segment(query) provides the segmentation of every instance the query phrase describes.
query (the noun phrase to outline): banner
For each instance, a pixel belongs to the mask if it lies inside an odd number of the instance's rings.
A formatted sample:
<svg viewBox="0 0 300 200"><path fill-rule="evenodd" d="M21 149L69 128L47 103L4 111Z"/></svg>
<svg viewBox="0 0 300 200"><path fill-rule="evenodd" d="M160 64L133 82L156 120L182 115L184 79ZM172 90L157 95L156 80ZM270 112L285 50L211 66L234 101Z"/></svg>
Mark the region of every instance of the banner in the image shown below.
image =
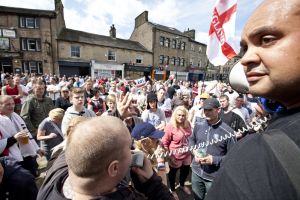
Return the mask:
<svg viewBox="0 0 300 200"><path fill-rule="evenodd" d="M237 5L237 0L217 0L213 12L212 20L210 25L209 36L206 53L209 60L212 64L216 66L220 65L224 65L228 60L236 56L236 52L234 49L234 45L235 24Z"/></svg>
<svg viewBox="0 0 300 200"><path fill-rule="evenodd" d="M134 82L135 82L137 87L143 86L146 82L145 77L142 78L134 80Z"/></svg>

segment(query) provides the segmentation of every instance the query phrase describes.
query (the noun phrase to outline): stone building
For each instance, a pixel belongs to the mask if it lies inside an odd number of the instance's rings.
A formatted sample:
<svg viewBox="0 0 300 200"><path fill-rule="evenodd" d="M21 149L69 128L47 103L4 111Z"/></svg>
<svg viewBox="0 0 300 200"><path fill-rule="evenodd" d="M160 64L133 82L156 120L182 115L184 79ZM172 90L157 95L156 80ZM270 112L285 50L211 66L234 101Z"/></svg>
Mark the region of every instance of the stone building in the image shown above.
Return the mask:
<svg viewBox="0 0 300 200"><path fill-rule="evenodd" d="M190 30L182 32L174 28L165 26L148 21L148 11L145 11L135 18L135 26L130 38L130 39L141 43L145 48L153 53L153 64L155 72L155 78L160 79L164 78L173 73L179 79L187 80L187 79L195 81L203 78L207 64L206 49L206 45L195 41L195 30Z"/></svg>
<svg viewBox="0 0 300 200"><path fill-rule="evenodd" d="M60 75L65 75L69 76L78 75L92 75L93 77L110 78L118 77L132 79L150 75L152 58L152 53L145 49L142 45L137 42L128 40L119 39L115 37L115 33L108 36L98 35L64 28L58 36L57 41L58 41L59 69ZM130 73L135 70L142 73ZM133 68L130 72L129 67Z"/></svg>
<svg viewBox="0 0 300 200"><path fill-rule="evenodd" d="M57 50L59 70L60 75L72 76L77 75L83 76L88 75L92 75L92 77L107 78L114 78L116 77L132 79L140 78L144 76L149 76L152 68L152 53L149 51L139 43L135 41L127 40L116 38L116 29L113 24L109 31L109 36L99 35L70 29L66 28L64 20L62 2L56 5L57 21L60 22L59 31L57 38L58 47Z"/></svg>
<svg viewBox="0 0 300 200"><path fill-rule="evenodd" d="M56 49L56 13L53 11L40 10L30 9L16 8L0 6L0 67L2 72L17 73L24 73L22 72L41 74L55 72L55 63L57 62Z"/></svg>
<svg viewBox="0 0 300 200"><path fill-rule="evenodd" d="M132 79L150 76L152 69L152 53L136 41L120 39L116 38L116 29L113 24L110 30L110 36L98 35L66 28L64 17L64 8L61 0L54 0L55 6L55 10L51 11L32 9L16 8L0 6L0 63L1 71L12 73L22 73L26 72L39 74L48 73L71 76L76 75L83 76L88 75L104 77L120 77Z"/></svg>

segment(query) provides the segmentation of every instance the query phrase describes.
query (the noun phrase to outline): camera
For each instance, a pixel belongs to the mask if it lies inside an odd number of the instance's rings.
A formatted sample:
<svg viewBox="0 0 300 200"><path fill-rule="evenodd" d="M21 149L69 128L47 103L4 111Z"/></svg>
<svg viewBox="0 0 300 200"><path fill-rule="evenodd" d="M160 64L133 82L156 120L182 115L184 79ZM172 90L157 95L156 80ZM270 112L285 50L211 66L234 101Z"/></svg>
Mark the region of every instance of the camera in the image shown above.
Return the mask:
<svg viewBox="0 0 300 200"><path fill-rule="evenodd" d="M144 153L140 151L136 152L135 151L132 155L132 158L131 167L138 167L142 168L143 167L144 159Z"/></svg>

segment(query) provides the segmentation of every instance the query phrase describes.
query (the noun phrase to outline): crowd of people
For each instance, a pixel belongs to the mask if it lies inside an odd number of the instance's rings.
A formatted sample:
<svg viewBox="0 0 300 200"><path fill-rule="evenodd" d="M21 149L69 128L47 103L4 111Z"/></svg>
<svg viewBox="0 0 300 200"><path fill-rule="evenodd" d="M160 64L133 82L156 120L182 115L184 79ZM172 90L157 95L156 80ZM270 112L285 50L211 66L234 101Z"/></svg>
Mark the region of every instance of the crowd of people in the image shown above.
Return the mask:
<svg viewBox="0 0 300 200"><path fill-rule="evenodd" d="M7 141L5 148L9 152L3 156L11 155L23 168L29 170L34 178L38 175L38 166L36 160L36 156L44 156L52 163L54 149L62 145L65 151L67 134L70 124L74 120L79 117L90 118L109 116L119 118L132 136L133 144L130 148L145 152L147 157L152 156L151 165L161 179L163 184L169 187L174 198L179 200L176 190L176 175L178 170L180 171L179 180L180 189L188 195L194 195L194 199L203 199L220 166L222 160L232 145L247 134L252 133L251 130L245 131L236 137L230 138L204 148L192 151L174 153L169 156L159 157L164 152L168 152L216 139L245 128L248 123L257 117L264 116L263 108L258 99L237 93L227 84L216 81L194 82L177 80L173 76L167 81L159 81L151 80L144 84L137 86L135 82L117 79L112 80L102 79L93 80L89 77L79 77L75 76L74 81L66 81L65 77L46 75L39 77L34 76L27 78L23 75L11 75L5 74L0 101L1 120L3 124L11 125L1 127L1 139ZM32 150L30 154L22 152L22 144L19 140L24 137L29 137L29 143L25 145L29 146ZM185 183L192 168L192 191ZM19 152L19 157L14 154L13 149ZM102 130L109 124L104 123ZM97 130L96 124L90 125ZM110 135L113 130L105 132Z"/></svg>
<svg viewBox="0 0 300 200"><path fill-rule="evenodd" d="M300 199L299 166L299 95L299 56L293 53L300 52L290 38L299 39L299 18L300 4L295 0L287 1L277 0L273 2L266 0L251 17L243 33L241 42L243 55L240 61L244 67L249 85L249 94L238 93L228 84L217 81L201 81L193 83L185 80L177 80L173 77L166 81L149 80L143 85L138 85L133 81L117 79L97 79L93 80L89 77L61 77L49 75L37 76L1 74L2 86L0 100L0 199L63 199L179 199L176 187L177 182L180 190L196 199ZM45 180L38 189L34 179L38 176L38 164L36 160L37 156L45 156L48 162ZM191 171L191 188L185 184ZM283 79L282 70L291 80ZM281 63L289 63L283 70ZM259 119L269 119L272 114L272 121ZM176 175L179 170L179 181ZM280 46L276 52L276 45ZM289 20L290 24L284 21Z"/></svg>

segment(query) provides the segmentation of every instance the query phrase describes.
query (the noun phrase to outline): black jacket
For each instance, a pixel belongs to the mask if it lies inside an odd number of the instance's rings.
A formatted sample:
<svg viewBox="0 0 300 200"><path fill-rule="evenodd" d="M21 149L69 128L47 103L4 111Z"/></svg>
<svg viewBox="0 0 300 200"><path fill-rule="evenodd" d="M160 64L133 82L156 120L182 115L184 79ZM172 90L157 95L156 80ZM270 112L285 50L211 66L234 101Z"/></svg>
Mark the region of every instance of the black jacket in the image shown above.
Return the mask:
<svg viewBox="0 0 300 200"><path fill-rule="evenodd" d="M287 169L284 169L282 162L277 155L266 141L266 136L270 138L275 138L278 130L290 138L300 150L300 136L299 132L300 126L300 108L280 113L278 115L269 125L265 131L259 134L248 135L242 140L235 145L226 157L226 159L212 185L205 199L208 200L214 200L218 199L227 200L237 199L250 200L293 200L300 199L299 197L300 185L293 184L290 177L288 176ZM293 163L300 163L300 154L288 163L291 167ZM291 148L287 147L283 154L290 154ZM282 143L285 141L279 141Z"/></svg>
<svg viewBox="0 0 300 200"><path fill-rule="evenodd" d="M142 200L146 199L151 200L174 200L174 198L166 186L162 182L160 177L155 174L145 183L140 183L136 175L132 174L132 178L135 188L130 186L123 180L117 187L118 189L114 192L98 197L97 200ZM45 180L39 191L38 195L37 200L68 200L60 192L64 182L68 176L68 170L67 165L65 159L65 155L63 152L57 159L47 173Z"/></svg>

